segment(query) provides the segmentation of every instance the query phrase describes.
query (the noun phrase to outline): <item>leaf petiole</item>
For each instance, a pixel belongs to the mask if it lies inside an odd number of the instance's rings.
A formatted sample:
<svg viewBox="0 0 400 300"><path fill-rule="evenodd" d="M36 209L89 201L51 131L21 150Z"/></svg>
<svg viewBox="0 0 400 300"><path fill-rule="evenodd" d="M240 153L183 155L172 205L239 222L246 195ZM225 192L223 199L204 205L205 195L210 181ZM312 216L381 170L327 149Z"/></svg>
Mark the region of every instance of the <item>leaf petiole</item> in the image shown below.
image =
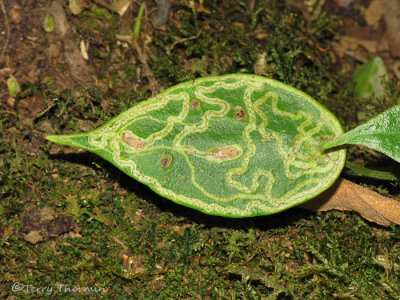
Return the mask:
<svg viewBox="0 0 400 300"><path fill-rule="evenodd" d="M381 171L367 168L351 162L347 161L345 163L345 167L350 170L346 170L343 172L347 174L347 175L356 176L363 176L376 179L382 180L395 181L400 182L400 177L399 177L392 172L388 171Z"/></svg>

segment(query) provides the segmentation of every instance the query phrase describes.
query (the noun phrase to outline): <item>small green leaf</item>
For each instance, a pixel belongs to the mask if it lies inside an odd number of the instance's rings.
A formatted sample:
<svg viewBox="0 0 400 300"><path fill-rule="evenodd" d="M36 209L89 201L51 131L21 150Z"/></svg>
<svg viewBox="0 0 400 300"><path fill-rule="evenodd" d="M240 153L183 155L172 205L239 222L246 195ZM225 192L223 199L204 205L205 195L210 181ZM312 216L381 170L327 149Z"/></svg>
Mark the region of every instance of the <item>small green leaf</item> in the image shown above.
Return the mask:
<svg viewBox="0 0 400 300"><path fill-rule="evenodd" d="M43 29L47 32L52 32L54 29L54 22L53 17L49 14L48 14L44 17L43 24Z"/></svg>
<svg viewBox="0 0 400 300"><path fill-rule="evenodd" d="M380 97L384 96L385 92L385 85L388 79L388 75L387 70L383 61L380 57L374 57L362 65L358 68L353 76L353 80L354 80L356 84L355 89L355 94L357 97L366 98L371 96Z"/></svg>
<svg viewBox="0 0 400 300"><path fill-rule="evenodd" d="M205 213L230 217L245 217L272 214L304 202L318 195L334 183L344 166L346 151L342 149L326 152L322 152L322 145L343 133L340 123L329 111L309 96L283 83L259 76L242 74L232 74L223 76L201 78L173 86L157 96L134 106L108 122L101 127L90 132L46 137L51 141L88 150L106 159L128 175L147 185L157 193L180 204L194 208Z"/></svg>
<svg viewBox="0 0 400 300"><path fill-rule="evenodd" d="M8 78L7 83L8 89L11 96L15 97L21 90L18 82L16 78L12 75Z"/></svg>
<svg viewBox="0 0 400 300"><path fill-rule="evenodd" d="M336 139L325 144L323 148L326 149L346 144L356 144L363 145L383 153L400 163L400 105L397 105L370 120L366 123L361 125L350 131L340 136Z"/></svg>

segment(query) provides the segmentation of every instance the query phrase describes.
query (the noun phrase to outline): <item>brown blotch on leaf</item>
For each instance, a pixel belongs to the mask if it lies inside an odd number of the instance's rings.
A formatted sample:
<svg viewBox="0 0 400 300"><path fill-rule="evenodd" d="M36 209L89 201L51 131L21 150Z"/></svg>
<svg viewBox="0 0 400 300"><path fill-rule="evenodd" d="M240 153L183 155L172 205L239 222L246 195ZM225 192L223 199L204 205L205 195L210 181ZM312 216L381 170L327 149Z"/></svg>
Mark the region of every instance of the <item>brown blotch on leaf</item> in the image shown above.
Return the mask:
<svg viewBox="0 0 400 300"><path fill-rule="evenodd" d="M223 160L226 159L233 159L239 156L240 152L237 148L233 147L227 147L223 148L217 148L212 151L212 155L216 158Z"/></svg>
<svg viewBox="0 0 400 300"><path fill-rule="evenodd" d="M234 107L235 115L235 119L239 121L242 121L246 119L247 115L245 111L241 106L238 105Z"/></svg>
<svg viewBox="0 0 400 300"><path fill-rule="evenodd" d="M128 145L138 151L143 150L145 146L145 142L139 138L133 135L132 133L128 132L124 132L122 135L122 140Z"/></svg>
<svg viewBox="0 0 400 300"><path fill-rule="evenodd" d="M193 99L191 103L191 106L194 108L198 108L200 106L200 102L198 101L199 100Z"/></svg>
<svg viewBox="0 0 400 300"><path fill-rule="evenodd" d="M170 164L170 160L168 158L165 158L161 159L161 166L165 168L167 168Z"/></svg>
<svg viewBox="0 0 400 300"><path fill-rule="evenodd" d="M171 165L172 161L172 155L168 153L165 153L160 162L160 163L163 168L167 168Z"/></svg>

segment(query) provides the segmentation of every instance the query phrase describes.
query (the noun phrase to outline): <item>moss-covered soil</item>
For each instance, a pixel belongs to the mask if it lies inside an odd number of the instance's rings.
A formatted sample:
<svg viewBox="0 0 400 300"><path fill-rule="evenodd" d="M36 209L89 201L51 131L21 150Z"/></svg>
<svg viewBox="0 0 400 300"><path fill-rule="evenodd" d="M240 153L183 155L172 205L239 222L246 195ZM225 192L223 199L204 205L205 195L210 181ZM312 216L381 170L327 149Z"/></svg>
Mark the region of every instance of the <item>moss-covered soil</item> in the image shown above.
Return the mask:
<svg viewBox="0 0 400 300"><path fill-rule="evenodd" d="M314 213L294 208L273 216L236 220L207 216L164 199L123 174L111 165L90 153L56 145L45 141L45 135L91 130L132 105L176 83L202 76L242 72L264 75L292 85L310 94L332 111L348 129L358 125L360 113L368 117L395 104L399 96L398 82L392 75L386 98L375 102L353 98L351 75L360 62L352 58L337 56L332 43L349 24L358 27L366 1L355 1L350 16L326 1L171 1L167 24L155 22L158 7L154 1L145 1L146 7L142 18L138 20L139 2L134 0L123 17L103 5L106 1L82 1L82 11L76 14L61 0L76 44L83 40L89 44L87 66L90 72L85 81L71 75L71 66L65 55L65 41L59 39L56 31L45 33L41 24L50 7L49 1L1 1L1 32L8 42L0 45L0 224L0 299L25 299L53 297L59 299L305 299L400 299L400 226L385 228L369 223L356 214L340 212ZM367 149L350 148L350 159L368 165L398 167L393 161ZM352 178L358 182L392 197L399 197L398 184ZM17 78L22 90L16 98L9 95L6 80L11 73ZM133 41L135 24L140 27L138 39Z"/></svg>

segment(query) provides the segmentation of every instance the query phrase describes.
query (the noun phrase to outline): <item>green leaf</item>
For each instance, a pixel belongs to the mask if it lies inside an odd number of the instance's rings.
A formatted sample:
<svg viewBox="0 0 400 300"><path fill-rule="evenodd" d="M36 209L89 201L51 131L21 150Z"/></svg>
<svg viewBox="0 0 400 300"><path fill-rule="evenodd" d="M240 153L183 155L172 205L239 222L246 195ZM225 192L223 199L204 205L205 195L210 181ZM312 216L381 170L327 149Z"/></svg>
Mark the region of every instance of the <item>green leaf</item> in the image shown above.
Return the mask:
<svg viewBox="0 0 400 300"><path fill-rule="evenodd" d="M380 57L374 57L362 65L358 68L353 76L353 80L354 80L356 84L355 89L355 94L357 97L366 98L374 95L376 97L383 97L385 93L385 85L388 79L388 75L387 70L383 61Z"/></svg>
<svg viewBox="0 0 400 300"><path fill-rule="evenodd" d="M346 151L342 149L326 152L322 152L322 145L343 133L340 123L329 111L309 96L283 83L259 76L242 74L233 74L222 76L202 78L173 86L157 96L134 106L95 130L85 133L46 137L51 141L88 150L106 159L128 175L147 185L157 193L175 202L201 211L205 213L230 217L243 217L272 214L304 202L318 195L333 184L344 166Z"/></svg>
<svg viewBox="0 0 400 300"><path fill-rule="evenodd" d="M326 149L346 144L356 144L363 145L383 153L400 163L400 105L397 105L370 120L366 123L361 125L350 131L340 136L336 139L325 144L322 148Z"/></svg>
<svg viewBox="0 0 400 300"><path fill-rule="evenodd" d="M49 14L48 14L44 17L43 24L43 28L46 32L50 32L54 31L54 21L53 17Z"/></svg>
<svg viewBox="0 0 400 300"><path fill-rule="evenodd" d="M12 75L8 78L7 83L7 84L10 95L14 97L18 95L18 94L21 90L18 82L16 78Z"/></svg>

